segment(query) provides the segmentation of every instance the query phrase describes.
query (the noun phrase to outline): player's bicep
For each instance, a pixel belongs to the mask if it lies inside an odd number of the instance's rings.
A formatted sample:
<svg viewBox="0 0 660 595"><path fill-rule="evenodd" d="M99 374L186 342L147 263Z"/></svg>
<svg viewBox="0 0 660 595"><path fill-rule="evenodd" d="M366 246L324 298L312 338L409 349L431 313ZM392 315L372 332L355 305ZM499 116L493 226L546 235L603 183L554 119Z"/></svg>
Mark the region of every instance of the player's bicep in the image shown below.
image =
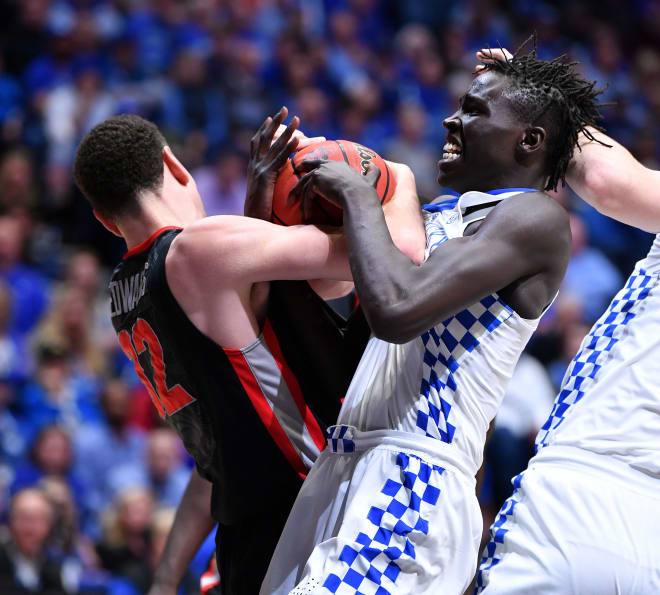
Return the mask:
<svg viewBox="0 0 660 595"><path fill-rule="evenodd" d="M186 230L178 239L184 259L192 269L203 269L210 285L223 286L281 279L293 279L326 278L350 280L350 271L347 260L345 240L338 234L326 233L314 226L301 226L283 227L255 219L240 217L211 217L195 225L194 229Z"/></svg>

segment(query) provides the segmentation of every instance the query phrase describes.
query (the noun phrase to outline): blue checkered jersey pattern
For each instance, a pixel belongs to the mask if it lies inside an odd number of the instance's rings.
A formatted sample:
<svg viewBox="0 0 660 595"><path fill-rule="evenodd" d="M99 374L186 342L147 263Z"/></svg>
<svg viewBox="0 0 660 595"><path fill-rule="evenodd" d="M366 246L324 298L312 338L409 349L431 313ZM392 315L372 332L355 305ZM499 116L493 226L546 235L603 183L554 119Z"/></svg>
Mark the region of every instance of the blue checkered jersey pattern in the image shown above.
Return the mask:
<svg viewBox="0 0 660 595"><path fill-rule="evenodd" d="M456 428L450 421L454 397L458 388L455 376L465 355L472 352L485 334L492 332L514 312L494 294L485 298L426 332L421 337L424 348L420 394L423 398L418 403L416 426L427 436L437 438L448 443L452 443ZM449 238L440 219L443 212L426 216L427 252L431 252Z"/></svg>
<svg viewBox="0 0 660 595"><path fill-rule="evenodd" d="M509 530L512 522L512 518L515 508L519 501L519 491L523 478L524 472L511 479L514 489L511 495L502 506L495 520L490 528L490 540L487 544L480 562L474 594L481 593L486 586L486 576L488 571L499 563L504 537Z"/></svg>
<svg viewBox="0 0 660 595"><path fill-rule="evenodd" d="M415 539L429 533L429 524L425 517L439 500L441 477L445 470L441 466L428 464L414 455L398 453L396 461L396 475L387 479L366 515L369 531L359 531L353 543L344 547L338 559L345 567L345 573L331 573L323 580L323 588L338 595L386 595L396 592L396 581L402 569L397 561L416 560Z"/></svg>
<svg viewBox="0 0 660 595"><path fill-rule="evenodd" d="M466 355L474 351L486 333L491 333L512 315L513 311L495 295L490 295L424 333L421 337L424 348L420 394L424 397L418 404L416 426L428 436L436 438L448 443L452 442L456 428L450 421L454 398L458 385L455 377Z"/></svg>
<svg viewBox="0 0 660 595"><path fill-rule="evenodd" d="M624 335L626 327L635 316L653 287L654 276L639 267L630 277L624 287L615 297L606 311L596 323L583 341L579 351L572 361L564 377L560 391L556 399L548 419L539 432L536 439L536 452L550 444L553 436L569 414L597 380L600 371L612 355L612 350Z"/></svg>
<svg viewBox="0 0 660 595"><path fill-rule="evenodd" d="M352 438L352 431L350 427L346 425L337 425L327 428L327 440L328 448L334 453L352 453L355 449L355 444Z"/></svg>

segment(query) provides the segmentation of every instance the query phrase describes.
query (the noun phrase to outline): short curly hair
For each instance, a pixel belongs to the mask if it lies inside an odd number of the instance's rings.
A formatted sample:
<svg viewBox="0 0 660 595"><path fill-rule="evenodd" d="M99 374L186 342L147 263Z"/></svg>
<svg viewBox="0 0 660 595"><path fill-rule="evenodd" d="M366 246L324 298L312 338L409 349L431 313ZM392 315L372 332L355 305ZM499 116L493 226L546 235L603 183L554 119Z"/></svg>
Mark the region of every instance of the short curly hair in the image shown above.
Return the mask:
<svg viewBox="0 0 660 595"><path fill-rule="evenodd" d="M596 140L587 127L600 129L596 122L602 119L596 99L604 90L595 87L596 83L587 81L580 76L574 67L578 62L567 62L564 55L549 61L537 59L535 34L521 45L512 58L501 59L492 55L482 65L487 69L501 74L509 78L510 84L504 94L511 102L514 109L521 120L533 125L537 123L544 126L548 135L548 153L546 190L555 190L561 181L564 186L567 168L573 156L580 132L590 139ZM527 54L521 54L521 49L533 40L533 49Z"/></svg>
<svg viewBox="0 0 660 595"><path fill-rule="evenodd" d="M74 177L77 185L96 211L110 219L136 210L139 197L144 191L157 191L163 184L163 168L162 149L168 143L154 124L136 115L119 115L105 120L92 128L82 140L76 153L73 168Z"/></svg>

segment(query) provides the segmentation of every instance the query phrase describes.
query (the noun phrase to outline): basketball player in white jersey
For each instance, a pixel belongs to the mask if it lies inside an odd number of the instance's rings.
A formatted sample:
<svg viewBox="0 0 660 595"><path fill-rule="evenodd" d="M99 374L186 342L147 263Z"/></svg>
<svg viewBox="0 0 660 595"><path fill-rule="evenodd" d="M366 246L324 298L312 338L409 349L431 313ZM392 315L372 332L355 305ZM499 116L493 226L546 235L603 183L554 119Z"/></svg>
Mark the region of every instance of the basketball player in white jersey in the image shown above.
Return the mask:
<svg viewBox="0 0 660 595"><path fill-rule="evenodd" d="M520 353L558 290L571 250L566 213L541 190L555 187L563 177L580 130L596 119L595 90L564 63L539 61L533 53L491 66L490 71L477 77L461 101L458 111L443 122L448 132L438 182L458 192L431 204L425 214L428 259L419 266L404 261L389 237L372 187L341 164L314 160L302 165L310 172L297 185L304 202L317 193L344 207L344 225L356 289L373 333L341 409L337 426L328 430L328 446L321 454L299 493L271 562L261 593L413 594L462 593L474 575L482 522L475 494L475 473L480 466L486 433ZM544 92L545 81L556 81Z"/></svg>
<svg viewBox="0 0 660 595"><path fill-rule="evenodd" d="M491 528L491 540L484 550L477 578L476 593L518 595L537 593L545 595L650 595L660 593L660 234L656 236L647 256L636 265L631 276L584 340L567 371L551 413L536 439L537 452L524 472L513 479L514 492L502 508ZM644 168L627 150L598 131L591 131L597 140L611 147L584 139L581 152L575 154L567 173L567 182L585 200L607 216L656 234L660 231L660 172Z"/></svg>

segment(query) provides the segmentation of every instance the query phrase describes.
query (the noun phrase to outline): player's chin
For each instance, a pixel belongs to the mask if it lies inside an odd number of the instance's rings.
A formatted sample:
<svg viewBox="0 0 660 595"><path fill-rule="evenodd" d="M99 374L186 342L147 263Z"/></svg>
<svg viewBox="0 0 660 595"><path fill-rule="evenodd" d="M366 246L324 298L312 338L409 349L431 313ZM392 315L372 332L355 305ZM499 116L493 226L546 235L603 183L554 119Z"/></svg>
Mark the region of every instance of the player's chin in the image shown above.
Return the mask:
<svg viewBox="0 0 660 595"><path fill-rule="evenodd" d="M462 170L463 160L461 156L448 158L447 159L443 158L438 163L438 183L442 185L451 187L452 180L459 178Z"/></svg>

